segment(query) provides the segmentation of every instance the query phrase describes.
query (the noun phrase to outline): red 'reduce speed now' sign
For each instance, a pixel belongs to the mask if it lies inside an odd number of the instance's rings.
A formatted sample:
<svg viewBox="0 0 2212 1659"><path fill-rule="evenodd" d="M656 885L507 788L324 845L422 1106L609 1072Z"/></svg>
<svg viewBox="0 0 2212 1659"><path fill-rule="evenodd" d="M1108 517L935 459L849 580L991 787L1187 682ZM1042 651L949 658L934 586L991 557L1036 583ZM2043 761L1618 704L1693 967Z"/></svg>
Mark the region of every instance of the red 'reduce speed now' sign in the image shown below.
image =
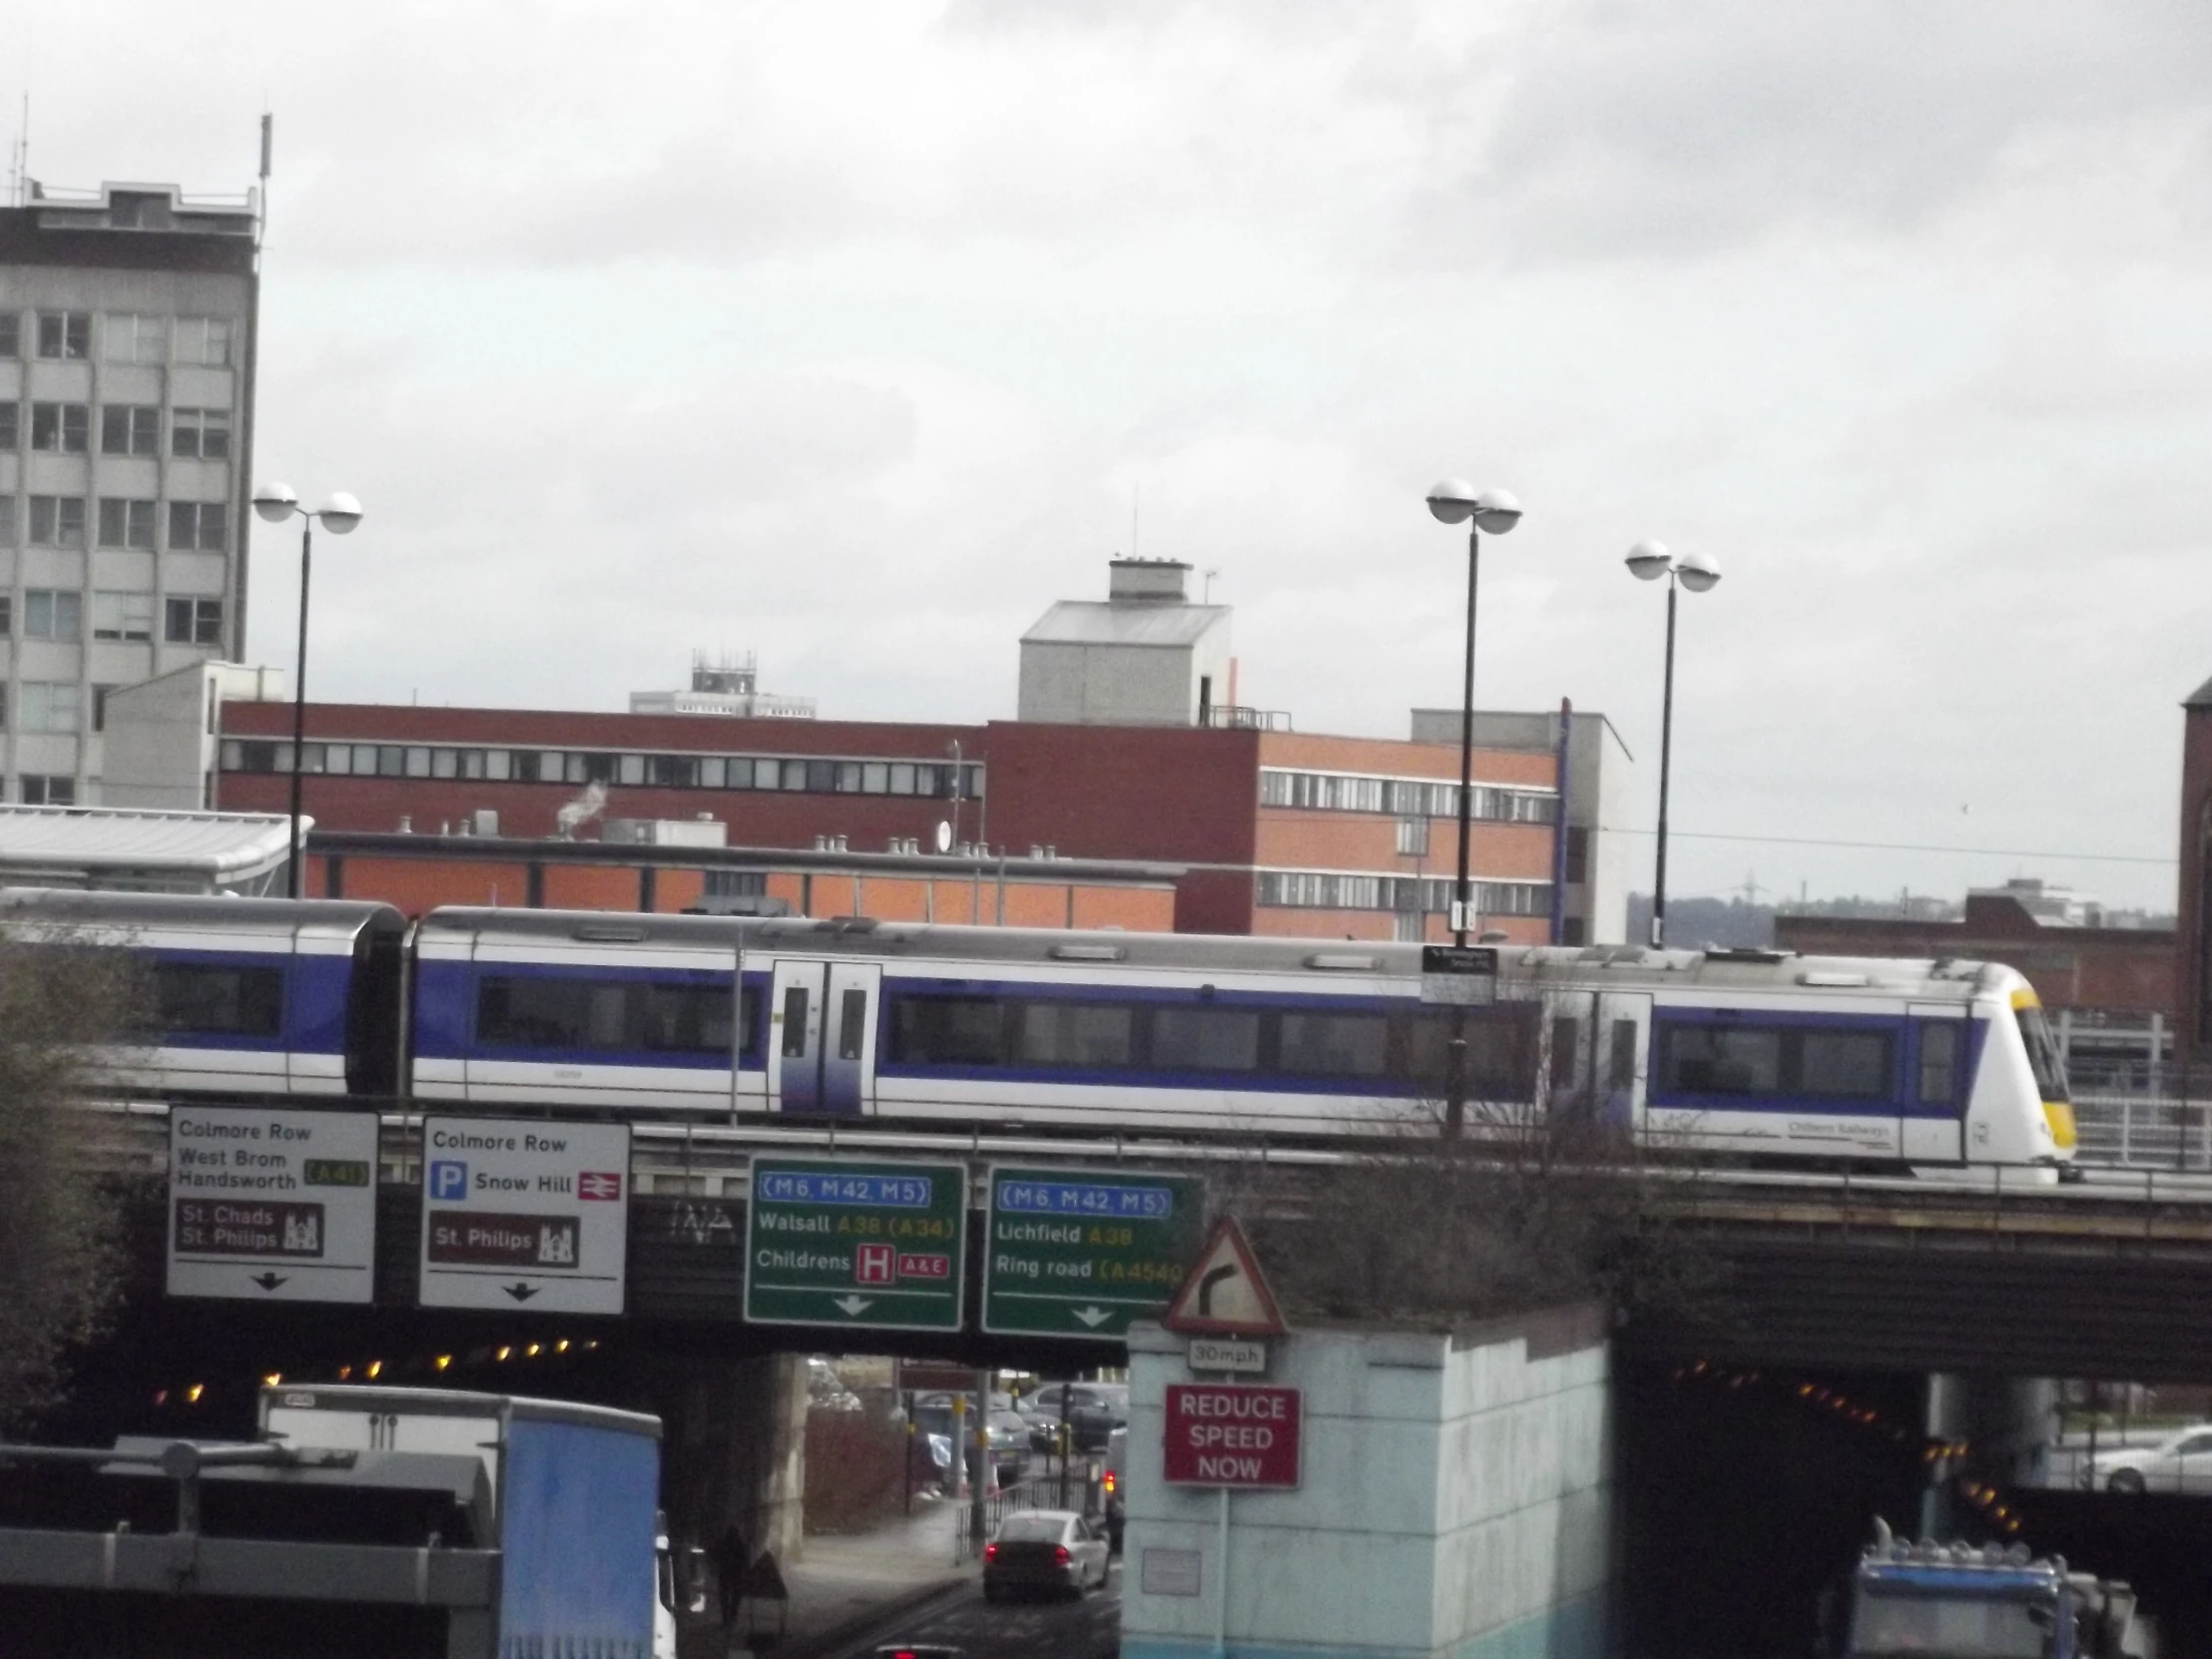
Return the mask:
<svg viewBox="0 0 2212 1659"><path fill-rule="evenodd" d="M1243 1488L1295 1488L1300 1485L1302 1400L1300 1389L1277 1386L1205 1383L1171 1384L1167 1387L1164 1475L1167 1482Z"/></svg>

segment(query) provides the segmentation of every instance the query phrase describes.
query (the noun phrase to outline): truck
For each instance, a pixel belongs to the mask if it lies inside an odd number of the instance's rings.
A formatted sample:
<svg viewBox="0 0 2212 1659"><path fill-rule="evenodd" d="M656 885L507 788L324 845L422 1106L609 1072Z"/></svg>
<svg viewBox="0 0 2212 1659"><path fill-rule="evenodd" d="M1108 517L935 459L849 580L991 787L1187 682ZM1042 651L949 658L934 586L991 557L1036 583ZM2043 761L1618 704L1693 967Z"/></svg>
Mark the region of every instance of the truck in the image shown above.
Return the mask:
<svg viewBox="0 0 2212 1659"><path fill-rule="evenodd" d="M2127 1583L2070 1570L2062 1556L2035 1558L2025 1546L1898 1540L1878 1521L1876 1541L1862 1554L1852 1580L1849 1629L1844 1651L1849 1659L1885 1659L1910 1654L1922 1659L2120 1659L2136 1651L2129 1641L2136 1599Z"/></svg>
<svg viewBox="0 0 2212 1659"><path fill-rule="evenodd" d="M264 1388L256 1439L232 1442L120 1436L110 1448L0 1445L0 1626L7 1649L71 1659L290 1659L309 1652L321 1659L543 1659L573 1653L608 1659L675 1659L679 1578L659 1509L659 1418L592 1405L458 1390L319 1384Z"/></svg>

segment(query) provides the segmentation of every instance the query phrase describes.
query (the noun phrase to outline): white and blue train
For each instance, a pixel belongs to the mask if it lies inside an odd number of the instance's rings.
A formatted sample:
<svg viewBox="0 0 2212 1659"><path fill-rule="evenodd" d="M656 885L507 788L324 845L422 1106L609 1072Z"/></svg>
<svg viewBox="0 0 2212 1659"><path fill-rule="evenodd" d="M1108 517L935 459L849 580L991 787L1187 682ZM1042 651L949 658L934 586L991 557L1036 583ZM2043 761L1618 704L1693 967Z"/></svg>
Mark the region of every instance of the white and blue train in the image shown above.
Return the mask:
<svg viewBox="0 0 2212 1659"><path fill-rule="evenodd" d="M737 1120L828 1119L1111 1135L1337 1137L1435 1121L1455 1021L1465 1021L1471 1124L1580 1111L1659 1146L1772 1160L1937 1166L2070 1163L2075 1139L2063 1068L2031 987L1999 964L1803 957L1777 952L1518 947L1503 950L1495 1003L1464 1010L1423 1002L1417 945L516 909L436 909L414 924L380 903L179 897L23 889L0 893L0 926L128 947L148 963L163 1029L119 1060L118 1084L174 1097L320 1097Z"/></svg>

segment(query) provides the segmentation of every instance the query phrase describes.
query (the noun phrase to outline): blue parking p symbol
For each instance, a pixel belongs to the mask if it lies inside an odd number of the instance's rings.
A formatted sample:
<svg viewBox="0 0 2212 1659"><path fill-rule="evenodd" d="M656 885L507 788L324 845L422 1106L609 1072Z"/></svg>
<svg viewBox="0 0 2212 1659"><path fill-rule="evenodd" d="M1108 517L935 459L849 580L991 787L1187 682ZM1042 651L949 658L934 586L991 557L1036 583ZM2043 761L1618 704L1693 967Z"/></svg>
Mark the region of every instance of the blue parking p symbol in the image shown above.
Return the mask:
<svg viewBox="0 0 2212 1659"><path fill-rule="evenodd" d="M467 1189L467 1164L461 1161L433 1161L429 1167L429 1191L432 1198L444 1201L465 1200Z"/></svg>

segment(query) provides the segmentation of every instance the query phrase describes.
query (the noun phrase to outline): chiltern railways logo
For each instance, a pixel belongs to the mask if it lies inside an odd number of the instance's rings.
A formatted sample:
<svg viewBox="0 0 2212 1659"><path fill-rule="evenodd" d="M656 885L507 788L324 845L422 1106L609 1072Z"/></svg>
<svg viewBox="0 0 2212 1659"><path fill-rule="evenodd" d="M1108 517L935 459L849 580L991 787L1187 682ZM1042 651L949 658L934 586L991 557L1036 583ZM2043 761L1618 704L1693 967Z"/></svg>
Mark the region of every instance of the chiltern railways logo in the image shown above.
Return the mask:
<svg viewBox="0 0 2212 1659"><path fill-rule="evenodd" d="M587 1171L578 1173L578 1198L587 1201L619 1201L622 1194L622 1177L620 1173Z"/></svg>

